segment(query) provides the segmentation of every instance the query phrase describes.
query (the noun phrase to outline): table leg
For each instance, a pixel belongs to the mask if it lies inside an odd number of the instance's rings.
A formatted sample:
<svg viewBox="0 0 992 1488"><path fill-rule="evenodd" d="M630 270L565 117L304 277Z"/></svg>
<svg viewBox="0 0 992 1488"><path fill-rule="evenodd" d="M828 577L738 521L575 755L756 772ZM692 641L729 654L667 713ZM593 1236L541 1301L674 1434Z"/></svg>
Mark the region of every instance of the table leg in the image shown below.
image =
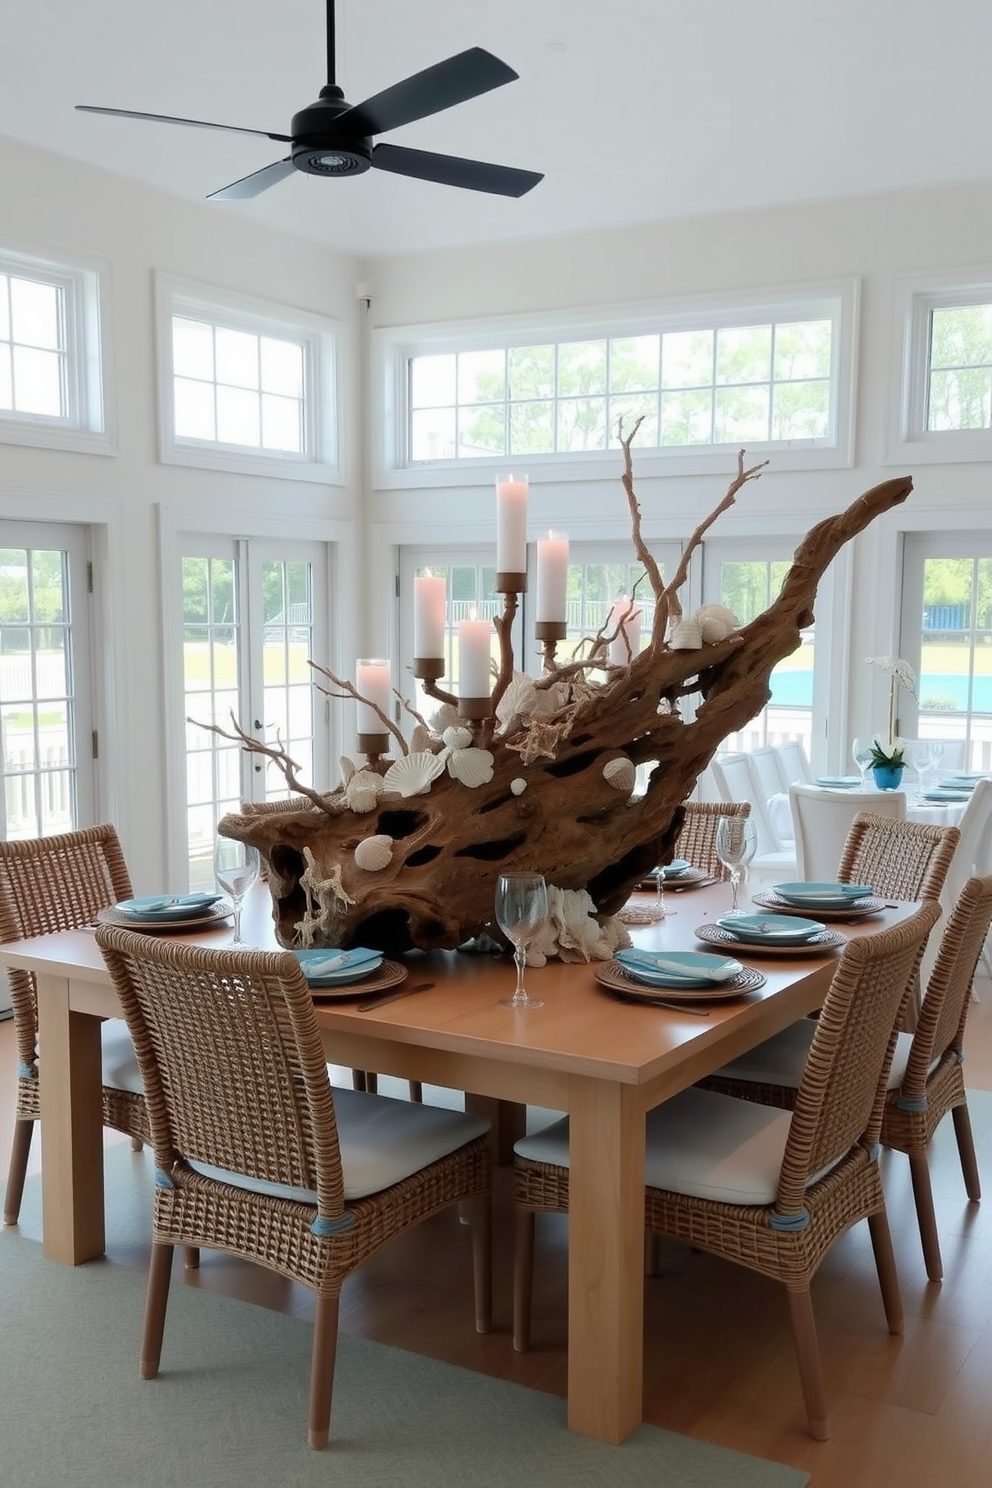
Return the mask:
<svg viewBox="0 0 992 1488"><path fill-rule="evenodd" d="M73 1266L101 1255L105 1250L100 1019L69 1009L69 984L65 978L40 977L38 991L41 1103L43 1245L45 1257Z"/></svg>
<svg viewBox="0 0 992 1488"><path fill-rule="evenodd" d="M526 1105L465 1092L465 1110L470 1113L487 1117L492 1122L491 1133L492 1161L504 1165L512 1162L514 1142L526 1133Z"/></svg>
<svg viewBox="0 0 992 1488"><path fill-rule="evenodd" d="M568 1424L574 1431L615 1444L621 1443L642 1419L644 1197L645 1117L635 1087L576 1077L570 1083L570 1126Z"/></svg>

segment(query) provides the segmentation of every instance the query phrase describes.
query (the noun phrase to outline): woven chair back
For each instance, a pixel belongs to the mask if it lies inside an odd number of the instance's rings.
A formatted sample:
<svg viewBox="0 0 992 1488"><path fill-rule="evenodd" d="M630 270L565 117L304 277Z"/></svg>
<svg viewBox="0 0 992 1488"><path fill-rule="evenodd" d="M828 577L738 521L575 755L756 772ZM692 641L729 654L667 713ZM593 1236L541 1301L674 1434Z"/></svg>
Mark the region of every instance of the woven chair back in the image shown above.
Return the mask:
<svg viewBox="0 0 992 1488"><path fill-rule="evenodd" d="M234 1171L261 1181L317 1190L319 1212L332 1215L343 1212L343 1184L331 1090L311 995L297 959L288 952L214 950L149 937L114 926L100 926L96 935L124 1010L143 1077L157 1167L167 1175L186 1159Z"/></svg>
<svg viewBox="0 0 992 1488"><path fill-rule="evenodd" d="M951 1050L955 1058L961 1055L974 975L992 920L992 875L970 879L965 885L945 927L918 1018L902 1087L904 1097L923 1096L928 1073L934 1061Z"/></svg>
<svg viewBox="0 0 992 1488"><path fill-rule="evenodd" d="M721 878L725 876L724 868L717 855L715 842L717 823L724 816L747 817L750 813L750 803L725 801L713 802L700 802L688 801L683 804L684 820L674 847L674 856L683 859L710 876Z"/></svg>
<svg viewBox="0 0 992 1488"><path fill-rule="evenodd" d="M872 1148L878 1141L889 1066L895 1046L897 1021L909 996L926 939L939 914L939 905L928 900L903 924L849 942L839 962L821 1011L797 1095L782 1168L777 1208L786 1213L802 1210L804 1190L813 1176L823 1171L858 1145Z"/></svg>
<svg viewBox="0 0 992 1488"><path fill-rule="evenodd" d="M841 882L869 884L878 895L908 901L939 899L960 835L958 828L887 819L865 810L854 818L843 849L837 876Z"/></svg>
<svg viewBox="0 0 992 1488"><path fill-rule="evenodd" d="M106 824L59 835L28 840L0 842L0 941L5 942L76 928L93 923L98 911L132 895L132 885L116 830L112 825ZM19 1060L23 1066L32 1066L37 1056L37 1013L34 974L14 969L8 970Z"/></svg>

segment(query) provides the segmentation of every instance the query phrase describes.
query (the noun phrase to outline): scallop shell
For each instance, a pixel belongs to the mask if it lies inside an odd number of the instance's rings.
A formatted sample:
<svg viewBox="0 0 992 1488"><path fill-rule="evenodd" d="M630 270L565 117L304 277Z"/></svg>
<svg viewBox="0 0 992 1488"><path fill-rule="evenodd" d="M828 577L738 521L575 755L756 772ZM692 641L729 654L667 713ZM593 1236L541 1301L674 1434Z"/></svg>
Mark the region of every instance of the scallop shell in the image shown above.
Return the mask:
<svg viewBox="0 0 992 1488"><path fill-rule="evenodd" d="M678 621L672 628L668 643L671 650L679 650L700 649L702 645L702 638L701 627L694 617Z"/></svg>
<svg viewBox="0 0 992 1488"><path fill-rule="evenodd" d="M692 617L700 627L701 636L704 643L713 644L726 638L737 626L736 616L725 606L717 604L708 604L701 607L695 611Z"/></svg>
<svg viewBox="0 0 992 1488"><path fill-rule="evenodd" d="M346 787L356 771L356 765L350 757L344 756L339 757L339 765L341 770L343 786Z"/></svg>
<svg viewBox="0 0 992 1488"><path fill-rule="evenodd" d="M494 777L494 757L491 751L473 747L457 750L448 757L447 766L450 775L464 785L473 789L487 783Z"/></svg>
<svg viewBox="0 0 992 1488"><path fill-rule="evenodd" d="M456 706L444 702L427 721L435 734L441 736L446 728L460 725L461 721Z"/></svg>
<svg viewBox="0 0 992 1488"><path fill-rule="evenodd" d="M636 769L632 761L628 758L619 756L607 761L603 768L603 775L608 784L615 789L629 795L633 790L636 778Z"/></svg>
<svg viewBox="0 0 992 1488"><path fill-rule="evenodd" d="M520 796L526 791L528 783L523 777L517 777L510 782L510 789L514 796Z"/></svg>
<svg viewBox="0 0 992 1488"><path fill-rule="evenodd" d="M499 721L505 728L517 717L530 717L535 710L538 696L533 680L522 673L516 673L508 685L496 708L496 714Z"/></svg>
<svg viewBox="0 0 992 1488"><path fill-rule="evenodd" d="M375 809L378 798L383 789L383 782L381 777L373 771L359 770L352 774L345 789L345 803L354 813L363 814Z"/></svg>
<svg viewBox="0 0 992 1488"><path fill-rule="evenodd" d="M464 749L470 747L472 743L472 731L463 727L450 727L445 729L442 737L445 746L452 751Z"/></svg>
<svg viewBox="0 0 992 1488"><path fill-rule="evenodd" d="M444 770L444 759L427 751L417 751L408 754L390 766L383 779L385 790L395 792L404 797L428 793L432 782Z"/></svg>
<svg viewBox="0 0 992 1488"><path fill-rule="evenodd" d="M355 865L362 870L371 872L378 871L388 866L391 861L393 853L393 839L387 835L374 835L363 840L356 846L354 854Z"/></svg>

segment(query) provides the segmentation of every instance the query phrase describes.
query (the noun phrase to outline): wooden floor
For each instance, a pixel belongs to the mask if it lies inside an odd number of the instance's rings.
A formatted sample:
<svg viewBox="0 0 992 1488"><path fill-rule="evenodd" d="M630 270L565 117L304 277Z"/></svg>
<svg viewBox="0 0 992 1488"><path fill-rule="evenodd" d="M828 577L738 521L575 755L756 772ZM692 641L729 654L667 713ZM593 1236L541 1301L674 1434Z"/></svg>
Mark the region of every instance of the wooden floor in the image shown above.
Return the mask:
<svg viewBox="0 0 992 1488"><path fill-rule="evenodd" d="M662 1272L646 1283L645 1417L656 1425L804 1468L817 1488L871 1488L891 1482L909 1488L986 1488L992 1480L992 1096L973 1102L976 1144L990 1199L984 1208L966 1201L949 1120L937 1135L931 1168L946 1271L942 1286L926 1282L905 1158L891 1152L882 1160L907 1318L905 1336L894 1340L885 1329L866 1226L860 1224L833 1249L813 1286L831 1412L832 1440L817 1444L806 1435L784 1297L777 1287L742 1270L670 1244L663 1251ZM473 1333L468 1232L452 1212L437 1217L412 1235L396 1241L347 1286L342 1305L342 1329L550 1392L565 1392L567 1221L551 1215L538 1224L533 1347L529 1355L514 1355L509 1334L511 1238L508 1171L499 1170L496 1183L495 1328L485 1339ZM304 1317L311 1316L310 1296L303 1290L222 1255L206 1255L193 1283ZM971 1008L966 1067L969 1088L992 1092L992 984L983 976L975 983L981 1000ZM12 1023L0 1023L0 1167L5 1168L12 1121L14 1053ZM112 1215L108 1222L108 1252L122 1263L143 1264L145 1258L114 1247ZM41 1162L37 1140L32 1151L32 1171Z"/></svg>

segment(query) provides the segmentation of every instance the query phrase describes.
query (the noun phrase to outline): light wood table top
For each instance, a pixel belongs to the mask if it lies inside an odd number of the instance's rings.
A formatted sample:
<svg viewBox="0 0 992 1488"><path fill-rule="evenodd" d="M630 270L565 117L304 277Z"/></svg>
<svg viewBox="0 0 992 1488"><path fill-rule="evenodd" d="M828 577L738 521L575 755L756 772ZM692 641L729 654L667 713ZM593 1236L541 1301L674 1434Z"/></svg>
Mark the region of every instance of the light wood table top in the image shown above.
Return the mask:
<svg viewBox="0 0 992 1488"><path fill-rule="evenodd" d="M556 962L527 972L527 987L545 1006L517 1011L499 1005L514 983L511 960L456 952L412 953L407 959L411 985L430 980L432 987L362 1014L351 1001L321 1004L317 1013L329 1062L422 1080L466 1091L468 1102L501 1118L511 1103L540 1105L570 1113L569 1425L582 1433L618 1444L641 1419L645 1111L823 1003L837 956L762 958L739 950L734 956L764 973L765 986L739 999L710 1004L708 1015L617 1002L595 981L594 966ZM104 1239L99 1020L121 1012L92 931L74 931L0 946L0 963L36 972L38 980L40 1039L45 1052L42 1103L44 1249L47 1256L73 1265L103 1253ZM727 911L728 888L721 884L677 895L676 914L657 925L630 927L637 944L655 949L701 949L693 929ZM259 946L274 948L268 891L261 885L246 907L243 932ZM866 934L907 917L912 906L892 906L875 918L836 926L848 935ZM224 947L233 935L227 927L188 936L194 943Z"/></svg>

